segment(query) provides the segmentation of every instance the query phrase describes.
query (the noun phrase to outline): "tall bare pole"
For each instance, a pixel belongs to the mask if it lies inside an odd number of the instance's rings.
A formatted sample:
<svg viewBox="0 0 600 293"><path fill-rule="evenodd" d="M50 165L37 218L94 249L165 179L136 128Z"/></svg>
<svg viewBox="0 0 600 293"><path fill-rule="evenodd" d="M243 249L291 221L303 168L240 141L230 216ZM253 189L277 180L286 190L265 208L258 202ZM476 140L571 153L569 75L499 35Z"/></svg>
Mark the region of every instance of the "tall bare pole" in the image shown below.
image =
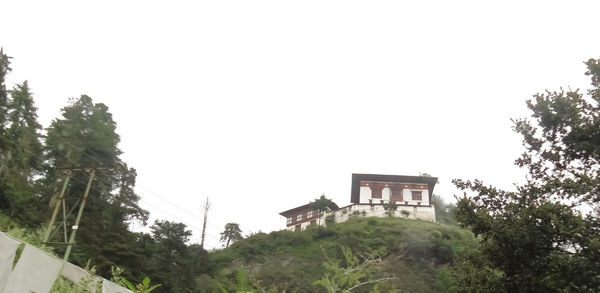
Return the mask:
<svg viewBox="0 0 600 293"><path fill-rule="evenodd" d="M204 216L202 233L201 240L201 247L204 248L205 232L206 228L207 218L208 211L210 207L210 203L208 198L207 196L204 206Z"/></svg>

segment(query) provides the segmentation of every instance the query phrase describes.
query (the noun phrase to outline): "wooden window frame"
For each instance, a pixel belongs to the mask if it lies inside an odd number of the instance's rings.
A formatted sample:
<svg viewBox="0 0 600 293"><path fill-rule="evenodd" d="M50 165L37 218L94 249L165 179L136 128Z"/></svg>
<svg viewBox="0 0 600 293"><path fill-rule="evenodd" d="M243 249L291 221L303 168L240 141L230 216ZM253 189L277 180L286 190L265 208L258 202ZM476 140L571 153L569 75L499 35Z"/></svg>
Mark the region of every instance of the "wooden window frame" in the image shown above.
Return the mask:
<svg viewBox="0 0 600 293"><path fill-rule="evenodd" d="M391 186L390 189L390 201L400 201L400 202L404 201L403 193L403 189L404 190L402 186ZM395 193L399 193L399 195L397 194Z"/></svg>
<svg viewBox="0 0 600 293"><path fill-rule="evenodd" d="M412 190L411 193L411 197L412 201L422 201L422 191L416 191ZM416 195L418 196L415 196Z"/></svg>
<svg viewBox="0 0 600 293"><path fill-rule="evenodd" d="M382 193L384 186L381 184L370 184L371 194L371 198L383 199L382 198Z"/></svg>

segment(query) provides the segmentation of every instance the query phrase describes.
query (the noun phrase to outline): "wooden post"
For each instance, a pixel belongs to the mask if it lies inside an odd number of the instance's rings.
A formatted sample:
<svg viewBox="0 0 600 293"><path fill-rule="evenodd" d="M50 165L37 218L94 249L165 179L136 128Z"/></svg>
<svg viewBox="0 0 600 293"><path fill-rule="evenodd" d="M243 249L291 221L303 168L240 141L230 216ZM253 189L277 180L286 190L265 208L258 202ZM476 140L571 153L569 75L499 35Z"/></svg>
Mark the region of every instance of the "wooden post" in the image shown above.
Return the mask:
<svg viewBox="0 0 600 293"><path fill-rule="evenodd" d="M201 247L204 248L205 233L207 221L207 214L210 207L210 203L208 198L207 196L206 201L204 207L204 214L203 225L201 241Z"/></svg>

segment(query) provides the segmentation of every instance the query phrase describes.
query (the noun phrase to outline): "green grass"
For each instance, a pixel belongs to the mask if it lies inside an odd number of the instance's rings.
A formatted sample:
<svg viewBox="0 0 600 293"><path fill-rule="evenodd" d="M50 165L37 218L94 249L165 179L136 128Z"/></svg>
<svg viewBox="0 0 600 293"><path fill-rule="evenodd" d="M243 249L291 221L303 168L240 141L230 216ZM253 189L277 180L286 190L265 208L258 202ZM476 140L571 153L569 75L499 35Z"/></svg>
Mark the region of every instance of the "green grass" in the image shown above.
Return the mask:
<svg viewBox="0 0 600 293"><path fill-rule="evenodd" d="M323 275L322 263L326 255L341 259L340 245L349 246L357 256L365 258L375 253L384 256L382 273L399 277L390 283L398 288L404 288L404 292L436 292L436 283L446 284L443 278L447 278L444 269L452 265L456 256L465 253L475 251L477 247L477 242L473 234L468 231L455 226L439 224L417 220L394 218L356 218L346 222L333 225L329 227L313 227L301 232L280 231L267 234L259 233L235 243L228 248L212 252L211 257L216 266L216 279L222 282L235 278L233 273L241 266L247 271L251 280L257 286L275 291L320 292L321 288L311 285Z"/></svg>

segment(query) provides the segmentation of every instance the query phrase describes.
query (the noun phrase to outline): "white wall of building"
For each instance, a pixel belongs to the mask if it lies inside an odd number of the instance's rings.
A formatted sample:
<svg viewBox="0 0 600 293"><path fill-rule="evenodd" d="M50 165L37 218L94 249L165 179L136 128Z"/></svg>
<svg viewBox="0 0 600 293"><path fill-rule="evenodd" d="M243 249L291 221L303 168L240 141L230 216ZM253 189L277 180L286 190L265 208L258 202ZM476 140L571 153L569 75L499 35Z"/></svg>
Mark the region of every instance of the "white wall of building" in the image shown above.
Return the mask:
<svg viewBox="0 0 600 293"><path fill-rule="evenodd" d="M334 212L335 216L335 220L337 223L346 221L352 217L389 217L383 205L373 205L372 207L369 205L353 205ZM393 214L394 217L405 217L411 219L418 219L435 222L435 207L433 206L398 206L396 211ZM401 212L406 210L406 213Z"/></svg>
<svg viewBox="0 0 600 293"><path fill-rule="evenodd" d="M360 187L359 200L360 203L368 203L370 198L371 199L372 199L371 195L371 191L370 187Z"/></svg>
<svg viewBox="0 0 600 293"><path fill-rule="evenodd" d="M389 217L383 205L360 205L356 204L337 210L337 211L325 213L321 218L317 220L317 224L326 226L326 220L329 215L334 215L334 222L339 223L344 222L353 217ZM394 212L393 216L411 219L418 219L435 222L435 208L433 205L429 206L407 206L399 205L397 210ZM306 229L310 225L310 221L299 224L302 230ZM293 226L287 227L287 230L294 231L297 225ZM407 211L404 213L401 211Z"/></svg>

